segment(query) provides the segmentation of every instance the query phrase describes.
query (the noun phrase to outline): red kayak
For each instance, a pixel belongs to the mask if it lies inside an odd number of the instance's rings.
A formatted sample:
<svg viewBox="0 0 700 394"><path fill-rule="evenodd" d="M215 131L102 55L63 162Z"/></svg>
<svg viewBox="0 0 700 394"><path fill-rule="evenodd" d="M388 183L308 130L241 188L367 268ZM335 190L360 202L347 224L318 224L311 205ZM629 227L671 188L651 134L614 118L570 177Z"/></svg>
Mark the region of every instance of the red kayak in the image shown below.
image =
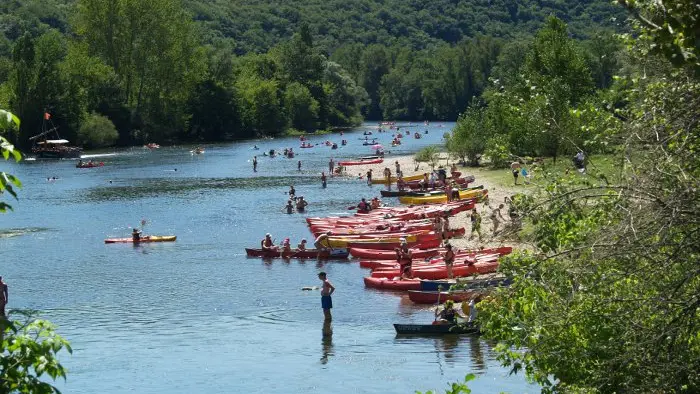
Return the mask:
<svg viewBox="0 0 700 394"><path fill-rule="evenodd" d="M333 251L322 251L319 256L317 249L310 249L303 251L296 251L292 250L291 252L284 253L280 251L264 251L258 248L245 248L247 256L253 257L274 258L285 258L289 259L293 258L298 259L310 259L318 257L324 259L346 259L349 254L347 249L333 249Z"/></svg>
<svg viewBox="0 0 700 394"><path fill-rule="evenodd" d="M365 286L371 288L393 290L401 291L414 290L420 290L421 283L419 279L401 280L396 280L384 278L365 277L364 280Z"/></svg>
<svg viewBox="0 0 700 394"><path fill-rule="evenodd" d="M452 269L454 277L459 277L468 276L476 274L495 272L498 267L497 255L480 257L475 263L474 260L454 264ZM447 269L442 260L434 260L429 263L417 263L411 270L412 276L416 278L436 280L447 279L448 277ZM400 276L400 269L396 266L379 265L379 268L372 270L371 277L385 278L392 278Z"/></svg>
<svg viewBox="0 0 700 394"><path fill-rule="evenodd" d="M337 163L340 164L338 165L345 166L364 165L369 164L379 164L383 163L383 159L381 158L377 158L379 159L367 160L343 161Z"/></svg>

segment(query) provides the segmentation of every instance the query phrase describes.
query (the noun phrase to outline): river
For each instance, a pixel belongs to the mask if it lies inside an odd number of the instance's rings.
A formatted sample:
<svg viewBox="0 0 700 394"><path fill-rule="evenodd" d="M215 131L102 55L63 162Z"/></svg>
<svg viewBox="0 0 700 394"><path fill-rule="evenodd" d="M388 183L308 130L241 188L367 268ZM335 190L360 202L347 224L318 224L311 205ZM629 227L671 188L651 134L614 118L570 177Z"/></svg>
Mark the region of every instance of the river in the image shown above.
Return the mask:
<svg viewBox="0 0 700 394"><path fill-rule="evenodd" d="M10 201L15 211L0 216L0 246L4 253L0 271L10 289L10 307L40 310L40 316L57 324L59 333L70 341L75 352L59 356L69 371L67 380L56 385L66 393L306 392L411 393L417 390L439 390L473 372L479 377L469 385L476 392L537 392L539 387L528 384L521 375L511 376L496 360L490 343L477 337L437 338L396 338L392 322L431 322L433 308L414 306L405 296L365 289L361 278L367 274L356 262L270 261L246 257L244 247L257 245L267 231L279 242L289 236L295 245L303 236L313 242L303 217L349 214L346 208L363 198L379 195L380 185L369 187L359 180L330 178L327 189L321 189L320 172L326 170L329 157L340 159L372 154L369 147L361 145L365 126L344 134L349 144L334 150L322 145L302 150L296 137L209 145L201 156L190 153L192 146L173 146L152 150L134 148L87 155L106 166L92 169L75 169L75 161L26 161L2 166L24 182L17 201ZM454 124L419 124L403 130L430 131L420 139L406 138L398 149L390 148L390 133L374 134L393 154L410 154L425 146L438 143ZM324 269L335 286L332 337L322 337L323 316L318 291L301 291L302 287L320 285L316 273ZM177 242L156 244L103 244L106 237L125 237L145 219L144 233L178 236ZM290 183L311 203L307 213L287 215L282 212ZM252 172L252 155L292 146L298 155L293 159L258 156L258 173ZM340 144L340 135L310 137L312 144L330 140ZM302 160L302 172L297 171L296 160Z"/></svg>

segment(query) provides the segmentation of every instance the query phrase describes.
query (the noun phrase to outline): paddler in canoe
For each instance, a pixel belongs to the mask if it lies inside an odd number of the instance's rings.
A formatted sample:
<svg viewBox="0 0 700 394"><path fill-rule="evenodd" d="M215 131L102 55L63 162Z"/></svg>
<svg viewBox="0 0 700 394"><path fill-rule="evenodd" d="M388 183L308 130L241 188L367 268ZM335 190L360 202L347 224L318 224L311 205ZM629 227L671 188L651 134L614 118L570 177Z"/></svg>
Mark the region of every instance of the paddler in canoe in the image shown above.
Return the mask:
<svg viewBox="0 0 700 394"><path fill-rule="evenodd" d="M275 252L279 249L277 248L279 247L275 246L270 233L266 233L265 237L261 242L261 249L265 252Z"/></svg>
<svg viewBox="0 0 700 394"><path fill-rule="evenodd" d="M462 314L460 309L456 308L453 300L447 300L443 308L436 317L435 324L454 324L458 323L458 319L466 319Z"/></svg>

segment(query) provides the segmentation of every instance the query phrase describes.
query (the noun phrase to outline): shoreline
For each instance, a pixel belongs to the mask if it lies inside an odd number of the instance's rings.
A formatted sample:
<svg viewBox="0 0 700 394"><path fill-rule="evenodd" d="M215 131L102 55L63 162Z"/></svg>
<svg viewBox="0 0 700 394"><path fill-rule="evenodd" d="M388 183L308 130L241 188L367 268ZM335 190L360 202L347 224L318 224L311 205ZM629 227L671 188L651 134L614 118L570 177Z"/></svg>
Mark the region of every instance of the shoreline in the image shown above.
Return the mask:
<svg viewBox="0 0 700 394"><path fill-rule="evenodd" d="M500 222L498 235L493 236L493 225L490 217L493 210L497 209L499 204L504 203L504 199L514 194L528 191L533 185L508 186L505 182L513 179L509 169L493 170L480 167L472 167L456 165L463 176L473 175L476 179L470 186L483 185L488 191L488 201L477 203L476 208L482 217L481 232L481 241L477 235L471 240L471 224L470 217L471 211L462 212L450 218L450 228L464 227L466 231L464 237L451 239L450 243L459 249L467 249L492 248L504 246L511 246L518 249L528 248L525 244L509 237L502 237L502 229L510 223L507 210L507 205L500 211L505 220ZM371 168L375 179L383 177L383 170L388 167L392 172L392 177L395 172L395 162L399 162L400 167L404 176L408 176L432 171L429 163L415 163L413 154L390 157L385 157L384 163L352 166L346 167L346 174L333 176L354 179L358 182L366 182L365 174ZM382 200L379 190L383 190L387 186L380 184L376 184L367 188L371 195L360 196L368 199L375 197L380 198L384 204L391 206L403 206L396 197L386 197ZM448 162L446 154L441 151L439 163L446 168ZM449 160L450 165L455 162ZM361 173L362 179L357 176Z"/></svg>

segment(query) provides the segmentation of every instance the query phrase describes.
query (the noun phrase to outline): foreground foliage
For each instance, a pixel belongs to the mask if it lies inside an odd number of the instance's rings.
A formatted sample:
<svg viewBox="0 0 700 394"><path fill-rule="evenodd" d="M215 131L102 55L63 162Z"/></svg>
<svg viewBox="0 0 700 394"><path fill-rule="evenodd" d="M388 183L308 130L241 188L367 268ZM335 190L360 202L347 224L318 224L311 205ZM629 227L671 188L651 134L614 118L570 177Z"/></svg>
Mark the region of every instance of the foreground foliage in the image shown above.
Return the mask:
<svg viewBox="0 0 700 394"><path fill-rule="evenodd" d="M500 342L497 349L500 360L515 372L523 370L529 378L541 385L543 392L643 392L688 393L700 391L700 268L700 245L697 241L700 230L700 165L697 159L700 135L698 112L700 105L700 82L695 71L695 60L691 55L680 63L672 51L658 51L666 58L652 57L647 38L631 42L629 74L618 77L611 91L599 98L600 112L587 112L588 121L608 125L602 129L589 130L584 142L604 143L613 148L617 167L614 174L600 172L592 160L584 175L574 171L549 184L534 198L525 200L517 208L530 227L532 252L519 254L503 259L500 271L514 278L511 288L497 290L494 297L482 303L480 321L487 336ZM652 31L645 31L653 41L666 39ZM609 123L610 112L618 121Z"/></svg>
<svg viewBox="0 0 700 394"><path fill-rule="evenodd" d="M57 388L41 380L45 374L54 380L66 377L66 370L57 358L57 354L65 349L72 354L70 343L56 333L54 325L47 321L34 318L31 313L23 313L13 310L10 315L19 314L23 316L23 320L9 320L0 316L0 393L59 393Z"/></svg>

